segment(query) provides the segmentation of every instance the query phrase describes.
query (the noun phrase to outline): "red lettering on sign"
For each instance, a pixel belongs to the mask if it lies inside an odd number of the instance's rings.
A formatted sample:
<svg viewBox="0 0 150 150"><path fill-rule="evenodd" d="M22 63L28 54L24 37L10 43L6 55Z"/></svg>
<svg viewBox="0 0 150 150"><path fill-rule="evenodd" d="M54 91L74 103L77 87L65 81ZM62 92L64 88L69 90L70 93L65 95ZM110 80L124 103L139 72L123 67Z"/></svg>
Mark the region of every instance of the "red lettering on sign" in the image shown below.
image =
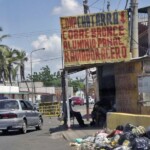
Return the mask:
<svg viewBox="0 0 150 150"><path fill-rule="evenodd" d="M63 25L63 29L68 28L66 29L71 28L75 28L75 27L77 20L76 22L76 17L68 17L70 18L65 18L63 19L64 23Z"/></svg>
<svg viewBox="0 0 150 150"><path fill-rule="evenodd" d="M119 26L119 34L120 36L124 36L125 32L124 34L124 27L123 26Z"/></svg>
<svg viewBox="0 0 150 150"><path fill-rule="evenodd" d="M115 49L116 57L117 59L121 58L120 53L119 47L116 47Z"/></svg>
<svg viewBox="0 0 150 150"><path fill-rule="evenodd" d="M66 52L65 50L64 54L65 62L70 62L71 60L70 59L69 52Z"/></svg>
<svg viewBox="0 0 150 150"><path fill-rule="evenodd" d="M125 46L122 46L122 54L123 58L126 58L127 56L127 50Z"/></svg>
<svg viewBox="0 0 150 150"><path fill-rule="evenodd" d="M67 35L66 31L63 31L63 32L62 36L63 40L67 40Z"/></svg>

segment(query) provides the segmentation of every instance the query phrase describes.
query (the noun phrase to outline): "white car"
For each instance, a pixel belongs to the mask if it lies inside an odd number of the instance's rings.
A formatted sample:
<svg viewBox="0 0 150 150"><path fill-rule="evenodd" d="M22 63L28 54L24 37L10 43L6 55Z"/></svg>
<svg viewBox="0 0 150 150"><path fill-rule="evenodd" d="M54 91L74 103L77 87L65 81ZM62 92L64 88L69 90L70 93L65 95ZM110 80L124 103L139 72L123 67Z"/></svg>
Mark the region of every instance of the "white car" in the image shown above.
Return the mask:
<svg viewBox="0 0 150 150"><path fill-rule="evenodd" d="M25 134L27 131L28 127L34 127L38 130L42 130L43 120L41 113L40 113L33 107L29 101L25 100L7 99L4 100L0 100L0 130L4 133L8 132L10 130L17 129L21 131L21 132Z"/></svg>

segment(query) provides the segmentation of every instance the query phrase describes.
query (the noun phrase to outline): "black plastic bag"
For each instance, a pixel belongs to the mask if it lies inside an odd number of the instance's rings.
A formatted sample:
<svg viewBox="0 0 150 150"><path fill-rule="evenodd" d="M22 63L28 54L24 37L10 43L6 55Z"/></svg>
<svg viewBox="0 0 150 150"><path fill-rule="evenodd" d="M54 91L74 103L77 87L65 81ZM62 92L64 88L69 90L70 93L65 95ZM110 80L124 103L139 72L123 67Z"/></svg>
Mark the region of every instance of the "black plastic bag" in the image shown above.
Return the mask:
<svg viewBox="0 0 150 150"><path fill-rule="evenodd" d="M147 136L150 140L150 125L146 130L146 138Z"/></svg>
<svg viewBox="0 0 150 150"><path fill-rule="evenodd" d="M131 133L133 132L125 132L124 134L120 135L120 138L118 142L119 145L122 145L125 140L127 140L131 142L138 136L135 135Z"/></svg>
<svg viewBox="0 0 150 150"><path fill-rule="evenodd" d="M127 124L124 126L124 130L122 131L127 132L133 131L131 130L137 126L135 126L133 125L128 123L129 124Z"/></svg>
<svg viewBox="0 0 150 150"><path fill-rule="evenodd" d="M132 145L132 150L150 150L150 140L148 138L144 137L138 137L140 138L135 138L133 142L132 140L131 147Z"/></svg>

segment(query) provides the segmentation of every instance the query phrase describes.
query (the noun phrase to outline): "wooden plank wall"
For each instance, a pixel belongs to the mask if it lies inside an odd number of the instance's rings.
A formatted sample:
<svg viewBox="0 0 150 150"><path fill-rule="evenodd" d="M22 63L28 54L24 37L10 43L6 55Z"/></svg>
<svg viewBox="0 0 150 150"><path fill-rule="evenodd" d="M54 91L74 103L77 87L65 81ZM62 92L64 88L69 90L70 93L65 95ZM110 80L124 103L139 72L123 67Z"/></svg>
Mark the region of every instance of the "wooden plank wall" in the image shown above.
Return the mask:
<svg viewBox="0 0 150 150"><path fill-rule="evenodd" d="M115 69L114 67L115 73L115 77L116 95L116 107L118 112L136 113L141 113L141 107L139 103L138 102L139 95L138 92L138 75L142 73L142 62L140 61L135 61L137 62L133 62L123 63L115 64Z"/></svg>

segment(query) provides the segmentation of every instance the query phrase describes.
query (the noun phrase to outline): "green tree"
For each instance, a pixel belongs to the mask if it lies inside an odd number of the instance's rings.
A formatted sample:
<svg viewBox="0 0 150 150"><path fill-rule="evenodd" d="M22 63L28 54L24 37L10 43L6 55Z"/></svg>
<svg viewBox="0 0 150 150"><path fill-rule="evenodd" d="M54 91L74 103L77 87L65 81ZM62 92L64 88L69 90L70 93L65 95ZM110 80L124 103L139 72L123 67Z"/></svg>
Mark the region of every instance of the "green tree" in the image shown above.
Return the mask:
<svg viewBox="0 0 150 150"><path fill-rule="evenodd" d="M25 79L25 63L24 65L25 61L28 61L28 59L26 55L25 51L20 51L15 49L14 52L15 55L16 53L16 59L17 57L16 63L16 65L17 63L20 68L20 77L21 81L24 81Z"/></svg>
<svg viewBox="0 0 150 150"><path fill-rule="evenodd" d="M29 73L27 79L31 81L33 77L33 81L36 82L43 82L44 86L48 86L46 87L50 86L61 87L61 75L60 71L59 71L52 73L51 72L49 67L48 66L42 67L39 73L35 72L33 73L32 78L30 74ZM74 92L78 91L80 88L80 90L84 90L84 86L85 88L84 84L83 79L75 78L77 79L72 80L74 79L69 79L69 86L73 87Z"/></svg>
<svg viewBox="0 0 150 150"><path fill-rule="evenodd" d="M17 68L14 68L13 62L14 63L17 59L18 58L14 56L16 55L13 54L15 54L13 49L8 48L8 50L7 48L4 52L3 50L3 55L5 56L6 66L7 64L8 78L10 83L12 86L12 79L15 79L17 72Z"/></svg>
<svg viewBox="0 0 150 150"><path fill-rule="evenodd" d="M53 86L57 87L61 86L61 76L60 78L59 73L54 73L52 74L49 67L47 66L41 68L39 73L35 72L33 73L32 78L30 74L29 73L27 79L31 81L33 77L33 81L35 82L39 82L37 81L43 82L44 86Z"/></svg>
<svg viewBox="0 0 150 150"><path fill-rule="evenodd" d="M84 90L85 85L84 84L84 83L82 79L75 78L77 79L71 80L73 79L69 79L69 86L73 87L73 92L77 92L79 90Z"/></svg>
<svg viewBox="0 0 150 150"><path fill-rule="evenodd" d="M0 42L5 38L10 37L10 35L1 35L0 38ZM0 27L0 31L3 31L2 27Z"/></svg>
<svg viewBox="0 0 150 150"><path fill-rule="evenodd" d="M8 80L8 70L7 65L8 63L5 55L4 54L4 50L5 52L8 48L9 50L9 47L5 45L0 44L0 80L3 80L4 85L5 84L5 80ZM9 35L1 35L0 38L0 42L3 42L1 41L7 37L9 37ZM0 31L4 31L3 30L0 26Z"/></svg>
<svg viewBox="0 0 150 150"><path fill-rule="evenodd" d="M47 65L46 67L42 67L41 71L43 72L40 73L40 77L45 86L51 86L52 85L53 75L52 75L49 67Z"/></svg>
<svg viewBox="0 0 150 150"><path fill-rule="evenodd" d="M18 69L20 66L20 70L21 80L25 80L24 72L25 68L24 66L24 62L27 61L26 53L24 51L20 51L15 49L12 49L5 45L0 44L0 63L1 61L0 68L0 79L2 79L5 85L5 81L6 81L10 80L9 81L12 86L12 80L15 80L17 75ZM7 37L9 37L9 35L4 35L0 36L0 41L1 43L3 39ZM0 31L3 31L1 27L0 26Z"/></svg>

